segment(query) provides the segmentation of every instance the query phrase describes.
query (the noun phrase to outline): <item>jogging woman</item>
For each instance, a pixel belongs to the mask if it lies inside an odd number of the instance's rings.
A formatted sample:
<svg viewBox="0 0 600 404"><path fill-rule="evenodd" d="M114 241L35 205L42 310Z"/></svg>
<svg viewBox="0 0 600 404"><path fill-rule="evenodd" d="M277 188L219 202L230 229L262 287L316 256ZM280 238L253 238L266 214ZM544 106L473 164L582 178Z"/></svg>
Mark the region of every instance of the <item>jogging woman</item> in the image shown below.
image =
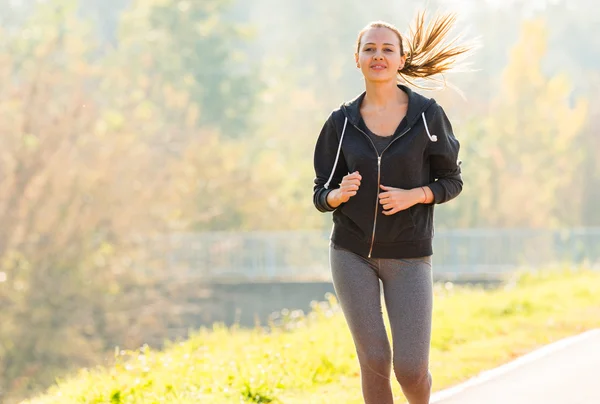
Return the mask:
<svg viewBox="0 0 600 404"><path fill-rule="evenodd" d="M444 203L460 194L463 184L458 156L459 145L445 112L436 101L419 94L404 84L415 78L427 78L449 70L458 57L469 52L468 46L444 45L449 30L454 22L454 16L448 15L435 19L428 28L421 13L411 38L406 39L394 25L382 22L371 23L359 33L355 55L356 65L364 75L365 91L353 100L343 104L328 117L317 140L314 155L315 181L313 203L320 212L334 211L330 248L330 262L334 288L354 341L361 371L362 392L366 404L392 404L391 368L410 404L429 404L432 381L429 365L432 313L432 250L434 205ZM380 280L391 327L393 354L384 326L381 303Z"/></svg>

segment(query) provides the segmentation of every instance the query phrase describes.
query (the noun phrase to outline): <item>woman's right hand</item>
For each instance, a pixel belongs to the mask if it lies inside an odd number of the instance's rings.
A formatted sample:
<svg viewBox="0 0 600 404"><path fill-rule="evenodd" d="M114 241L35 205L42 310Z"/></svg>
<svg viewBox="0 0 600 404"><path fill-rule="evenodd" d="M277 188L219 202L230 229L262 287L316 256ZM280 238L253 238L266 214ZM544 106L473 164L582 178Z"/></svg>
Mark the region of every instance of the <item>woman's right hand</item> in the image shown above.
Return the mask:
<svg viewBox="0 0 600 404"><path fill-rule="evenodd" d="M356 171L343 177L339 188L335 189L327 195L327 202L331 207L336 208L341 204L347 202L350 198L356 194L360 186L362 176Z"/></svg>

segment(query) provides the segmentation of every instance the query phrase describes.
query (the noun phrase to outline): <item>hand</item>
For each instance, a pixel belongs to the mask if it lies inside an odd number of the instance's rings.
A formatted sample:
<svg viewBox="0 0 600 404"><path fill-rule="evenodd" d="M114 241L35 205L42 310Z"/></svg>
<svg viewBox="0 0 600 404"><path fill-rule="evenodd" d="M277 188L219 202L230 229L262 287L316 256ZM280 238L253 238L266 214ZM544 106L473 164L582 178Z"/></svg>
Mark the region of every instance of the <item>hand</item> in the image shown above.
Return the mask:
<svg viewBox="0 0 600 404"><path fill-rule="evenodd" d="M383 206L384 209L383 214L388 215L392 215L400 211L407 209L420 202L423 198L422 193L420 199L417 193L413 190L407 190L379 185L384 192L380 192L379 197L379 201Z"/></svg>
<svg viewBox="0 0 600 404"><path fill-rule="evenodd" d="M362 177L358 171L356 171L343 177L339 188L333 190L330 194L335 201L340 203L336 203L333 205L339 206L339 204L347 202L352 196L356 195L361 183Z"/></svg>

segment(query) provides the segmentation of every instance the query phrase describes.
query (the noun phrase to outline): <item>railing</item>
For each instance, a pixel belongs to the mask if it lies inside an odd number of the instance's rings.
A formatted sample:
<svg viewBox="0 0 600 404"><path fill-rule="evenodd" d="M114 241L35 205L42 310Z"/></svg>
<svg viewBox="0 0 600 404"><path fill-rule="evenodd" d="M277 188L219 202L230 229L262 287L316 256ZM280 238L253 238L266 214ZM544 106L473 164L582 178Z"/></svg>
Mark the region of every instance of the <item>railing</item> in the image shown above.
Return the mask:
<svg viewBox="0 0 600 404"><path fill-rule="evenodd" d="M328 255L329 231L287 231L283 232L217 232L173 234L159 241L164 269L170 277L185 278L252 280L330 280ZM542 268L560 264L585 265L596 268L600 267L600 227L561 230L515 229L483 229L437 230L434 241L434 273L443 274L447 277L458 276L496 276L518 268Z"/></svg>

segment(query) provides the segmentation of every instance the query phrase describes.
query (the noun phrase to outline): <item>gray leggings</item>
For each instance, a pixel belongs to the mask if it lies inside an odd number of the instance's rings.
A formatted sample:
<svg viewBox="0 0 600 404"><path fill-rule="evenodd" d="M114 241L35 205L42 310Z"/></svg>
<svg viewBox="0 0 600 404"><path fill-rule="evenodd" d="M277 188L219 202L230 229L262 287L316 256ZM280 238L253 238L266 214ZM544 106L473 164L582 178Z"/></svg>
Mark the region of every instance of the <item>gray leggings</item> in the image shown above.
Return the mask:
<svg viewBox="0 0 600 404"><path fill-rule="evenodd" d="M330 246L330 260L334 289L348 325L356 348L361 371L362 392L366 404L392 404L393 400L390 377L392 362L395 376L410 404L429 404L432 379L429 370L429 354L431 335L432 305L432 284L431 257L396 259L366 258L332 244ZM381 302L380 279L383 286L383 293L390 324L393 343L393 357L384 324Z"/></svg>

